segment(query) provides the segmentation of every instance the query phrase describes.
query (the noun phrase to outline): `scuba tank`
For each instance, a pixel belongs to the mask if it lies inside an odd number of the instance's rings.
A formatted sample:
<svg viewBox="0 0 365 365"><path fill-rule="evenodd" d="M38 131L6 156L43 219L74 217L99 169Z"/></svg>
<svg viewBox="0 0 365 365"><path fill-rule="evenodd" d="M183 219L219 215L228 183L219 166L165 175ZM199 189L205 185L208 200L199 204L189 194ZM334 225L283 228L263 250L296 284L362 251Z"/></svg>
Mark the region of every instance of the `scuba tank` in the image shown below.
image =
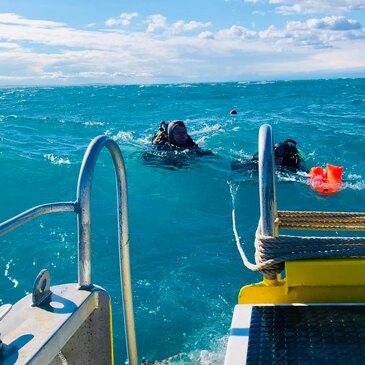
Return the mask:
<svg viewBox="0 0 365 365"><path fill-rule="evenodd" d="M168 137L167 133L168 123L164 122L166 121L161 121L159 129L154 135L152 139L152 144L154 145L163 144L167 142L168 142Z"/></svg>

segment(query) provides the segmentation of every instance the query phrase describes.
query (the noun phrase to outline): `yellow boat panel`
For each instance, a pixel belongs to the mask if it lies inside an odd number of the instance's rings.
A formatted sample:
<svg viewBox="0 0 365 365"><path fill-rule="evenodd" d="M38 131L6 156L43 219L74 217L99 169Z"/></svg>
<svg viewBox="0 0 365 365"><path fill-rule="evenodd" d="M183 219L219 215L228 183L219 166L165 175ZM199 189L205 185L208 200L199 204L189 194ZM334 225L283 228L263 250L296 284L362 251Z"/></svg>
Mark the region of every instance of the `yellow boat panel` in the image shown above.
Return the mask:
<svg viewBox="0 0 365 365"><path fill-rule="evenodd" d="M285 285L267 287L266 285L260 286L260 283L258 284L249 285L241 288L238 299L238 304L282 304L301 303L305 304L314 303L365 303L365 286L349 286L313 287L299 287L289 288Z"/></svg>
<svg viewBox="0 0 365 365"><path fill-rule="evenodd" d="M331 259L291 261L285 263L286 279L267 280L241 288L238 299L238 304L279 304L302 303L306 304L313 303L361 303L365 302L365 259L354 259Z"/></svg>
<svg viewBox="0 0 365 365"><path fill-rule="evenodd" d="M288 287L307 286L365 286L365 258L349 259L329 259L307 260L291 261L285 263L286 279Z"/></svg>

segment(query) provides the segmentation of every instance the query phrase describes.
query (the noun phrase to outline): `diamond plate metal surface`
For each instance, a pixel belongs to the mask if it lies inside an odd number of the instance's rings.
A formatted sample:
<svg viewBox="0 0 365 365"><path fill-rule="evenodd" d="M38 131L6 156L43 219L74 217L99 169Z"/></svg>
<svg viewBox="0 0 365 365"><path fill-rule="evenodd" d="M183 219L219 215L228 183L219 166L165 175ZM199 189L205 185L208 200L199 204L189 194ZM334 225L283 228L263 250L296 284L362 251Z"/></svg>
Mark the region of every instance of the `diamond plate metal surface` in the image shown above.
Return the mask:
<svg viewBox="0 0 365 365"><path fill-rule="evenodd" d="M365 306L348 305L344 306L310 305L312 306L254 306L252 310L247 359L247 364L322 364L347 364L365 364Z"/></svg>

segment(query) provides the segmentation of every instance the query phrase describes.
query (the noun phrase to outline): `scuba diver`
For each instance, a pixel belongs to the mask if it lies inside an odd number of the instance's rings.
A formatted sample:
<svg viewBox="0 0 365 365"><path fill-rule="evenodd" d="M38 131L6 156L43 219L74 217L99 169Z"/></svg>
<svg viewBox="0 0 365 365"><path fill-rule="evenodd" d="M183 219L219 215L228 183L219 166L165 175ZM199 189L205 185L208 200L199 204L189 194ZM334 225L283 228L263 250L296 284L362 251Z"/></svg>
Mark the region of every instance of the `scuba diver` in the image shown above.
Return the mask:
<svg viewBox="0 0 365 365"><path fill-rule="evenodd" d="M177 120L167 123L164 121L161 122L159 130L155 133L152 139L152 151L146 151L142 156L143 160L150 165L163 167L168 169L185 168L189 167L196 159L198 157L202 156L213 155L213 151L201 149L192 139L187 132L184 122L179 120Z"/></svg>
<svg viewBox="0 0 365 365"><path fill-rule="evenodd" d="M297 170L302 169L301 162L302 164L302 159L296 146L297 142L291 139L288 139L283 142L275 144L274 147L275 165L286 167Z"/></svg>
<svg viewBox="0 0 365 365"><path fill-rule="evenodd" d="M186 126L183 121L177 121L179 120L168 123L162 121L160 125L159 131L154 134L152 141L152 147L156 149L163 150L174 150L179 149L183 150L187 149L195 151L199 151L200 149L196 143L192 139L187 132Z"/></svg>
<svg viewBox="0 0 365 365"><path fill-rule="evenodd" d="M296 146L297 142L291 139L288 139L283 142L275 144L274 147L274 151L275 165L281 167L285 168L292 171L305 170L304 166L302 165L303 161ZM251 160L243 161L233 161L231 165L232 170L239 170L246 169L253 170L257 169L258 152L256 152Z"/></svg>

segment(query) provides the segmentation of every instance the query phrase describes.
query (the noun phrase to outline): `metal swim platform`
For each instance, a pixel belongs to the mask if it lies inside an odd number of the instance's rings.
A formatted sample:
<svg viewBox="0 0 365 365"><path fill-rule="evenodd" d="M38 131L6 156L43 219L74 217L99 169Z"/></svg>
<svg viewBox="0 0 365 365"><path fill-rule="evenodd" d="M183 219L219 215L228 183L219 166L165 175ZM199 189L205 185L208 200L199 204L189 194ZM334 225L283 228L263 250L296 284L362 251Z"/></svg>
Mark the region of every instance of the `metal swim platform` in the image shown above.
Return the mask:
<svg viewBox="0 0 365 365"><path fill-rule="evenodd" d="M239 305L235 307L225 363L226 365L253 364L365 364L365 305L347 304L340 305Z"/></svg>
<svg viewBox="0 0 365 365"><path fill-rule="evenodd" d="M256 264L250 263L240 246L239 249L244 263L248 268L262 272L264 278L262 282L245 286L240 290L232 321L224 365L262 364L365 364L365 237L351 238L341 237L337 240L330 237L317 237L283 236L282 240L279 231L281 222L285 229L334 230L365 231L365 213L295 212L295 218L290 218L290 212L281 212L277 210L276 200L272 129L268 124L260 127L259 144L260 219L255 245L256 249ZM264 260L260 261L264 248L257 243L262 238L271 244L264 256ZM275 258L275 245L289 246L288 251ZM300 251L291 251L291 244L296 247L296 239L300 244ZM233 224L237 245L239 241L235 226L235 217L233 209ZM326 218L335 216L334 222ZM285 272L285 277L281 279L281 271ZM342 251L341 244L347 245ZM316 253L316 244L320 253ZM307 241L312 246L307 248Z"/></svg>

